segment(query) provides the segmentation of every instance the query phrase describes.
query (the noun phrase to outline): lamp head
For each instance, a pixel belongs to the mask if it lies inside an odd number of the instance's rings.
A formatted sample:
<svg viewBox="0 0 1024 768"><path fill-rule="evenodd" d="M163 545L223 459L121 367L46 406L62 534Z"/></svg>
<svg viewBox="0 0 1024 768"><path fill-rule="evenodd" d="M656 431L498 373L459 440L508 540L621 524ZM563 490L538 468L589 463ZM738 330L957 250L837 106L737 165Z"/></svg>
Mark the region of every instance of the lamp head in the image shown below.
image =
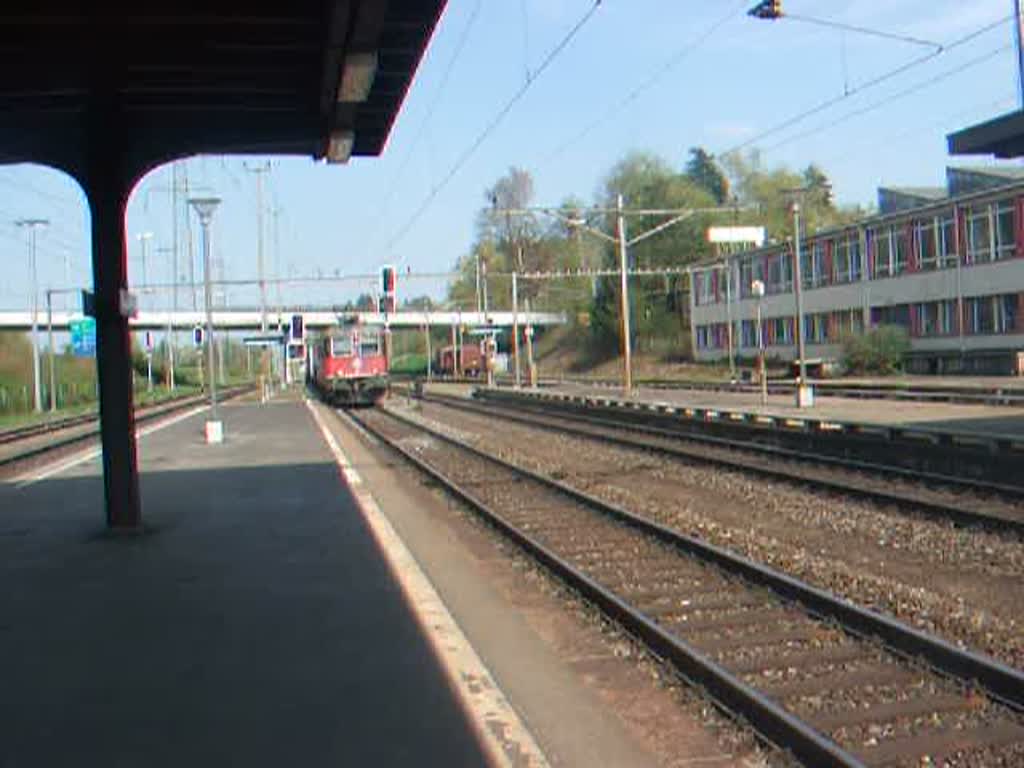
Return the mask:
<svg viewBox="0 0 1024 768"><path fill-rule="evenodd" d="M222 199L215 197L204 197L202 198L190 198L188 202L195 210L200 219L204 223L208 223L211 219L214 212Z"/></svg>

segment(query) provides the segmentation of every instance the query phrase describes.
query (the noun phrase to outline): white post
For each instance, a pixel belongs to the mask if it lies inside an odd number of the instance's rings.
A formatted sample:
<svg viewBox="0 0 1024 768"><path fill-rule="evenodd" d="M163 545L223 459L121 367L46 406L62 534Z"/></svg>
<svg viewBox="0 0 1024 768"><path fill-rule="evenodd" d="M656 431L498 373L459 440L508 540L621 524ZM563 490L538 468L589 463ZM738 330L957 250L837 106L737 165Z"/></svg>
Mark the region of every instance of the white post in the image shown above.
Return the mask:
<svg viewBox="0 0 1024 768"><path fill-rule="evenodd" d="M759 353L759 367L761 391L761 406L767 405L767 381L766 358L762 319L762 301L765 294L765 283L760 280L754 280L751 285L751 293L757 298L756 313L756 322L757 342Z"/></svg>
<svg viewBox="0 0 1024 768"><path fill-rule="evenodd" d="M36 246L36 225L33 221L30 225L30 264L32 288L32 332L34 387L34 409L37 413L42 411L40 358L39 350L38 329L38 300Z"/></svg>
<svg viewBox="0 0 1024 768"><path fill-rule="evenodd" d="M56 387L55 364L55 356L52 315L52 290L47 290L46 294L49 349L49 404L51 413L56 411Z"/></svg>
<svg viewBox="0 0 1024 768"><path fill-rule="evenodd" d="M627 246L625 218L623 212L623 197L620 193L617 197L617 230L620 261L621 311L621 321L623 360L624 369L623 374L623 385L625 393L629 395L632 391L632 373L629 306L627 261Z"/></svg>
<svg viewBox="0 0 1024 768"><path fill-rule="evenodd" d="M801 243L799 216L800 207L798 203L793 203L792 207L794 224L794 291L797 317L796 324L798 364L798 376L796 386L796 407L810 407L813 403L813 393L807 382L805 344L803 325L804 318L802 292Z"/></svg>
<svg viewBox="0 0 1024 768"><path fill-rule="evenodd" d="M513 270L512 277L512 293L513 315L513 347L514 373L514 384L517 389L521 387L521 381L519 351L519 332L518 307L517 272Z"/></svg>
<svg viewBox="0 0 1024 768"><path fill-rule="evenodd" d="M734 345L734 337L733 339L734 327L732 309L731 283L732 273L731 264L727 258L723 265L726 282L727 326L727 352L729 360L730 380L735 383L736 378Z"/></svg>

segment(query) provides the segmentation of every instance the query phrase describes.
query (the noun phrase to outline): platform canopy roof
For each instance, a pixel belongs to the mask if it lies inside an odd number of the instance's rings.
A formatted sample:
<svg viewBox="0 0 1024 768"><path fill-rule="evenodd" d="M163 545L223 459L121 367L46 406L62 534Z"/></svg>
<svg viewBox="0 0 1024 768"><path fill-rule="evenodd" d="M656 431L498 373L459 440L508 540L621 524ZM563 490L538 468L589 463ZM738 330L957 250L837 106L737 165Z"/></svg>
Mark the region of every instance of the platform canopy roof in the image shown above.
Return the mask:
<svg viewBox="0 0 1024 768"><path fill-rule="evenodd" d="M341 161L352 155L380 154L446 0L292 0L288 2L205 0L123 4L64 0L7 0L0 11L0 162L40 161L76 173L89 141L116 125L116 139L124 145L124 171L136 176L162 162L194 154L296 154ZM89 120L114 115L115 123Z"/></svg>
<svg viewBox="0 0 1024 768"><path fill-rule="evenodd" d="M948 135L947 139L949 152L953 154L989 154L999 158L1013 158L1024 156L1024 111L1018 111L1004 115L983 123L969 127Z"/></svg>

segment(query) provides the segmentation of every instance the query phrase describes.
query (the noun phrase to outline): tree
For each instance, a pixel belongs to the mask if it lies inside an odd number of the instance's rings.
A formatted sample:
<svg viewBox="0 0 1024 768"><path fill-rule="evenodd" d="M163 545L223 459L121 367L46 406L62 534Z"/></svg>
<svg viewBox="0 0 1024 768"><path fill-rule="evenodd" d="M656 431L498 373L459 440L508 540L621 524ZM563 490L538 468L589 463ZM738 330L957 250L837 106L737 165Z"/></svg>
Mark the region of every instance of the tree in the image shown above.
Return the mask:
<svg viewBox="0 0 1024 768"><path fill-rule="evenodd" d="M697 185L709 193L719 205L726 203L729 198L730 188L728 179L718 165L713 156L700 147L690 148L690 158L687 162L685 170L686 176Z"/></svg>

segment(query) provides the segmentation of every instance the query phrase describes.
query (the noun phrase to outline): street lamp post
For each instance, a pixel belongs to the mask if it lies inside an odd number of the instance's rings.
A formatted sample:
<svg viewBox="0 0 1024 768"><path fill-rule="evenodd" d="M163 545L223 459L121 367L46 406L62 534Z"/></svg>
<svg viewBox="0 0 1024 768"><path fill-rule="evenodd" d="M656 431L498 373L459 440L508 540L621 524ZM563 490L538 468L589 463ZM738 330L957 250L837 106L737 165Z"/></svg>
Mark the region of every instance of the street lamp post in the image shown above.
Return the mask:
<svg viewBox="0 0 1024 768"><path fill-rule="evenodd" d="M757 300L756 313L757 339L759 354L759 373L761 393L761 406L767 405L767 386L766 353L763 330L762 317L762 301L765 294L765 283L760 280L754 280L751 285L752 294Z"/></svg>
<svg viewBox="0 0 1024 768"><path fill-rule="evenodd" d="M38 332L38 297L36 247L36 232L38 228L48 226L49 221L45 219L23 219L16 222L18 226L30 228L30 267L32 290L31 302L34 388L34 411L42 412L41 377Z"/></svg>
<svg viewBox="0 0 1024 768"><path fill-rule="evenodd" d="M797 407L806 407L813 404L813 393L807 381L804 329L804 319L802 289L800 212L799 203L793 202L792 208L794 227L794 267L793 271L796 312L796 331L798 366L798 375L796 385Z"/></svg>
<svg viewBox="0 0 1024 768"><path fill-rule="evenodd" d="M202 247L204 274L204 297L206 321L206 337L210 395L211 417L206 423L206 437L208 443L221 442L223 438L222 425L218 415L217 400L217 385L214 373L214 357L212 311L212 290L210 269L211 259L210 253L211 249L210 227L213 214L220 202L220 198L210 197L208 198L190 198L189 202L197 213L202 229Z"/></svg>

